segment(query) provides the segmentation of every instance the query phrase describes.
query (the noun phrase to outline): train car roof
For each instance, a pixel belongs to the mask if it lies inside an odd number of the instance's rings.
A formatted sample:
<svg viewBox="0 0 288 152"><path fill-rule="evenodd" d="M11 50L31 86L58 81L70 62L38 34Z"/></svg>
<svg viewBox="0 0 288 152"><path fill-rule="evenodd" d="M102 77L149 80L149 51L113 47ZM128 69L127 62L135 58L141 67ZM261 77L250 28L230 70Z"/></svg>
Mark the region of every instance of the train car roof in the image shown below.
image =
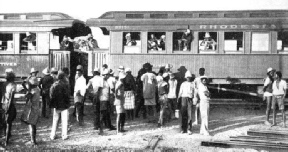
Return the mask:
<svg viewBox="0 0 288 152"><path fill-rule="evenodd" d="M68 27L72 25L72 24L76 22L80 22L84 24L84 22L73 18L70 16L66 14L57 12L44 12L46 13L40 12L42 13L0 13L0 27L35 27L39 26L52 27Z"/></svg>
<svg viewBox="0 0 288 152"><path fill-rule="evenodd" d="M252 24L270 24L274 23L281 24L288 24L288 10L238 10L234 11L115 11L107 12L102 15L98 18L92 18L87 20L86 23L89 26L105 27L112 26L131 26L137 26L154 25L181 25L185 24L189 25L206 24Z"/></svg>

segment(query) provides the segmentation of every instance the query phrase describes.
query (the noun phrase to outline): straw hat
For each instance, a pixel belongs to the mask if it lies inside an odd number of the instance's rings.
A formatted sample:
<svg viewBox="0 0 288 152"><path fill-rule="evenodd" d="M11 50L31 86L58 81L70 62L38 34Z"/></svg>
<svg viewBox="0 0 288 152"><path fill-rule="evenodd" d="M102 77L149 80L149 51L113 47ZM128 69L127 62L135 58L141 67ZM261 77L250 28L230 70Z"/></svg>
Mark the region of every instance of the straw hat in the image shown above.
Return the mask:
<svg viewBox="0 0 288 152"><path fill-rule="evenodd" d="M54 67L52 67L50 71L50 73L57 73L58 71L58 69Z"/></svg>
<svg viewBox="0 0 288 152"><path fill-rule="evenodd" d="M209 32L206 32L205 34L205 38L210 38L211 37Z"/></svg>
<svg viewBox="0 0 288 152"><path fill-rule="evenodd" d="M35 69L36 68L31 68L30 75L31 73L35 73L40 72Z"/></svg>
<svg viewBox="0 0 288 152"><path fill-rule="evenodd" d="M83 66L82 65L78 65L76 68L76 71L83 71Z"/></svg>
<svg viewBox="0 0 288 152"><path fill-rule="evenodd" d="M166 64L165 67L165 69L170 69L174 67L170 64Z"/></svg>
<svg viewBox="0 0 288 152"><path fill-rule="evenodd" d="M124 66L119 66L118 71L124 71L125 70Z"/></svg>
<svg viewBox="0 0 288 152"><path fill-rule="evenodd" d="M200 76L200 80L204 79L208 79L208 77L206 76Z"/></svg>
<svg viewBox="0 0 288 152"><path fill-rule="evenodd" d="M49 68L48 67L46 68L41 72L45 75L49 75L50 73L49 72Z"/></svg>
<svg viewBox="0 0 288 152"><path fill-rule="evenodd" d="M38 81L36 77L32 77L29 79L29 83L32 85L38 85Z"/></svg>
<svg viewBox="0 0 288 152"><path fill-rule="evenodd" d="M124 36L127 37L131 37L131 33L128 33Z"/></svg>

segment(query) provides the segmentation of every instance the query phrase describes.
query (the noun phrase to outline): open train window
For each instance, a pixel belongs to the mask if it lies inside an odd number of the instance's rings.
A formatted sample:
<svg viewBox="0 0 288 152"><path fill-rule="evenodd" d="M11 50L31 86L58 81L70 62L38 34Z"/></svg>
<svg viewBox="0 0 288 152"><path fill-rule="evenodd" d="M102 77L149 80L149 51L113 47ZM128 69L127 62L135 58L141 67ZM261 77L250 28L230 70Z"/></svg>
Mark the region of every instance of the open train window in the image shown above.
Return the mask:
<svg viewBox="0 0 288 152"><path fill-rule="evenodd" d="M199 51L202 52L216 52L217 48L217 44L218 40L217 41L218 35L217 37L217 32L199 32Z"/></svg>
<svg viewBox="0 0 288 152"><path fill-rule="evenodd" d="M269 50L269 33L265 33L263 31L262 33L258 32L253 32L252 35L252 52L268 52Z"/></svg>
<svg viewBox="0 0 288 152"><path fill-rule="evenodd" d="M25 33L20 33L20 47L21 53L29 53L26 51L36 51L37 46L37 42L36 33L27 32Z"/></svg>
<svg viewBox="0 0 288 152"><path fill-rule="evenodd" d="M279 51L283 51L288 52L288 31L280 31L282 32L278 32L277 43L277 50Z"/></svg>
<svg viewBox="0 0 288 152"><path fill-rule="evenodd" d="M123 43L124 53L141 53L141 33L139 32L124 32L123 35Z"/></svg>
<svg viewBox="0 0 288 152"><path fill-rule="evenodd" d="M11 33L0 33L0 49L1 53L3 51L14 51L14 50L13 34Z"/></svg>
<svg viewBox="0 0 288 152"><path fill-rule="evenodd" d="M224 51L229 52L239 52L243 51L243 32L225 32L224 35Z"/></svg>
<svg viewBox="0 0 288 152"><path fill-rule="evenodd" d="M147 46L147 50L150 52L154 52L165 51L165 41L166 37L165 32L148 32L148 36L147 40L148 40Z"/></svg>
<svg viewBox="0 0 288 152"><path fill-rule="evenodd" d="M187 29L183 32L174 32L173 35L173 50L176 51L191 51L191 43L193 40L194 39L192 31L189 29Z"/></svg>

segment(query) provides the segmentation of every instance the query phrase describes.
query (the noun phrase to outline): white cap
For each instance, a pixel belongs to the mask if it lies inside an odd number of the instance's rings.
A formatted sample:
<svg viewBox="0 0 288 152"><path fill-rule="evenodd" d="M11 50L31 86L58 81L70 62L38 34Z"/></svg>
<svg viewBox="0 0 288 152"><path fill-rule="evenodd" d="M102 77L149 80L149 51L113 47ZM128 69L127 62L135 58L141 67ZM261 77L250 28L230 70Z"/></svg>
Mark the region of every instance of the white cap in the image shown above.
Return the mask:
<svg viewBox="0 0 288 152"><path fill-rule="evenodd" d="M49 72L49 68L47 67L41 72L45 75L49 75L50 73Z"/></svg>
<svg viewBox="0 0 288 152"><path fill-rule="evenodd" d="M200 80L203 79L208 79L208 77L206 76L200 76Z"/></svg>
<svg viewBox="0 0 288 152"><path fill-rule="evenodd" d="M185 74L185 78L192 77L192 75L190 71L188 69Z"/></svg>
<svg viewBox="0 0 288 152"><path fill-rule="evenodd" d="M125 71L124 66L119 66L118 71L124 71L124 69Z"/></svg>
<svg viewBox="0 0 288 152"><path fill-rule="evenodd" d="M272 70L273 72L273 68L269 67L267 70L267 73L271 72Z"/></svg>
<svg viewBox="0 0 288 152"><path fill-rule="evenodd" d="M209 32L206 32L205 34L205 38L207 38L211 37Z"/></svg>

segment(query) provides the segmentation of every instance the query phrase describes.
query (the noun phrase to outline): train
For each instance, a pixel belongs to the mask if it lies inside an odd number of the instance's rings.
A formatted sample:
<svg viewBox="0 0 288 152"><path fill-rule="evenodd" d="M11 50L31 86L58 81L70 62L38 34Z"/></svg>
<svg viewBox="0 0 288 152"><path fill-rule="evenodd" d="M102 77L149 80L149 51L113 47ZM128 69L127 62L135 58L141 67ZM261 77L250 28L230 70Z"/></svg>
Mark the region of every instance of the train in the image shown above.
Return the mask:
<svg viewBox="0 0 288 152"><path fill-rule="evenodd" d="M172 71L182 77L183 70L189 70L197 76L199 68L204 68L212 86L220 88L226 88L244 90L258 93L265 77L267 68L271 67L281 71L286 80L288 76L288 66L287 62L288 56L288 10L242 10L240 11L123 11L119 12L115 11L107 12L97 18L90 18L85 22L77 20L63 13L36 13L0 14L0 77L4 77L4 70L9 67L15 69L17 76L24 77L29 73L30 68L43 69L47 67L68 67L73 71L78 63L86 66L86 76L92 76L90 72L96 67L100 67L104 64L108 64L110 69L117 69L119 65L130 67L134 77L145 62L150 62L155 71L167 64L173 65ZM59 45L65 34L73 38L77 36L84 36L91 32L91 28L100 28L103 34L109 37L109 46L105 48L98 48L88 52L73 55L77 50L72 51L60 50ZM23 41L26 31L36 35L36 42L28 45ZM188 43L183 40L183 34L189 32L192 38ZM157 40L153 43L159 43L157 47L151 47L151 39ZM133 44L128 44L128 40L132 40ZM218 89L214 91L224 94ZM205 43L208 38L209 42ZM162 40L162 47L160 45Z"/></svg>

